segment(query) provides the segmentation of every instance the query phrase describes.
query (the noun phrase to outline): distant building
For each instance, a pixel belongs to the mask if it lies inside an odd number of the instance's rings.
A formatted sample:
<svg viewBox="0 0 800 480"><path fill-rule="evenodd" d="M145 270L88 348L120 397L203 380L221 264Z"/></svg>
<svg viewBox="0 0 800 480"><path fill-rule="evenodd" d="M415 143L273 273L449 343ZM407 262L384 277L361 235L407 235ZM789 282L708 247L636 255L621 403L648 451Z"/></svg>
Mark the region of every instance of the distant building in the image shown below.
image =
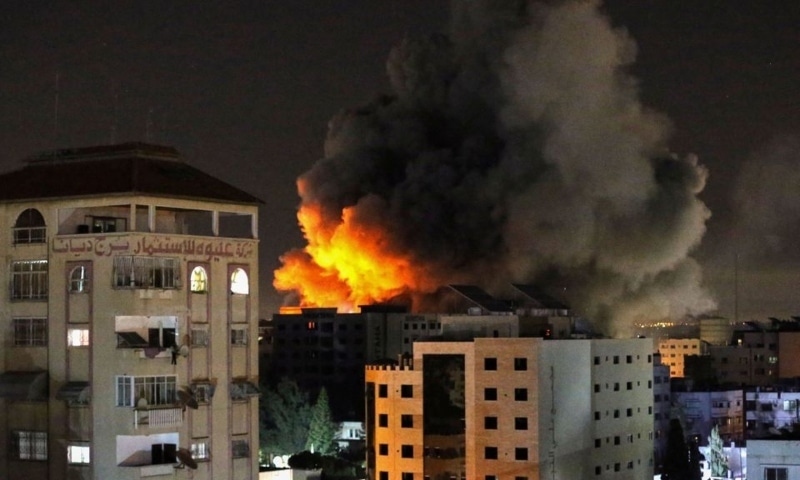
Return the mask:
<svg viewBox="0 0 800 480"><path fill-rule="evenodd" d="M660 354L653 355L653 383L654 437L654 469L659 472L664 460L666 453L669 425L671 414L671 406L670 371L668 366L662 363Z"/></svg>
<svg viewBox="0 0 800 480"><path fill-rule="evenodd" d="M188 165L173 148L134 143L121 145L55 151L29 160L24 168L0 175L0 251L5 273L0 280L0 479L134 479L176 475L175 465L197 464L191 479L254 478L257 474L258 418L257 381L258 242L256 230L259 200Z"/></svg>
<svg viewBox="0 0 800 480"><path fill-rule="evenodd" d="M728 319L721 317L713 318L702 318L698 320L699 326L699 338L710 345L728 345L731 341L733 330L733 326Z"/></svg>
<svg viewBox="0 0 800 480"><path fill-rule="evenodd" d="M744 439L744 397L742 389L734 389L730 390L706 391L672 391L673 416L682 420L685 436L690 437L695 437L700 445L705 445L713 427L718 425L720 438L726 443L732 442L741 443Z"/></svg>
<svg viewBox="0 0 800 480"><path fill-rule="evenodd" d="M745 393L745 424L747 439L754 439L780 435L784 432L793 432L797 430L800 435L800 391L785 391L779 390L765 391L761 389L748 389Z"/></svg>
<svg viewBox="0 0 800 480"><path fill-rule="evenodd" d="M648 339L612 340L546 340L539 338L476 338L470 341L415 342L412 359L395 366L377 365L366 367L368 476L372 480L401 480L430 478L538 480L548 478L582 478L653 479L653 381L652 342Z"/></svg>
<svg viewBox="0 0 800 480"><path fill-rule="evenodd" d="M692 355L697 356L706 354L706 344L698 338L671 338L661 340L658 345L658 350L661 355L661 362L670 367L670 377L675 378L684 377L685 357Z"/></svg>
<svg viewBox="0 0 800 480"><path fill-rule="evenodd" d="M747 455L746 480L795 480L800 479L800 440L765 439L763 440L749 440L747 444Z"/></svg>

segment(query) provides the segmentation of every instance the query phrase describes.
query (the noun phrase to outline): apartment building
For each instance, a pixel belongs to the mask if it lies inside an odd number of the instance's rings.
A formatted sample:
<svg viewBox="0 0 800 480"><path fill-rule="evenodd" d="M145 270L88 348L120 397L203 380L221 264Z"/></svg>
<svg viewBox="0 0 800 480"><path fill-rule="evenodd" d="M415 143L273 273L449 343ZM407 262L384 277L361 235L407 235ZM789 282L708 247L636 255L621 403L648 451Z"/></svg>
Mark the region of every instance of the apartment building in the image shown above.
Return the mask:
<svg viewBox="0 0 800 480"><path fill-rule="evenodd" d="M670 367L670 377L675 378L684 377L685 357L691 355L704 355L706 352L706 344L698 338L670 338L659 341L658 347L658 351L661 355L662 363Z"/></svg>
<svg viewBox="0 0 800 480"><path fill-rule="evenodd" d="M249 479L257 477L258 414L257 383L258 240L256 231L259 200L189 165L173 148L137 143L53 151L27 160L22 168L0 176L0 254L7 273L0 280L0 479L137 479L142 478Z"/></svg>
<svg viewBox="0 0 800 480"><path fill-rule="evenodd" d="M476 338L470 341L415 342L412 359L395 366L373 365L366 368L368 478L375 480L403 480L443 478L500 480L537 480L547 478L588 478L651 479L653 475L653 383L652 342L648 339L545 340L540 338Z"/></svg>

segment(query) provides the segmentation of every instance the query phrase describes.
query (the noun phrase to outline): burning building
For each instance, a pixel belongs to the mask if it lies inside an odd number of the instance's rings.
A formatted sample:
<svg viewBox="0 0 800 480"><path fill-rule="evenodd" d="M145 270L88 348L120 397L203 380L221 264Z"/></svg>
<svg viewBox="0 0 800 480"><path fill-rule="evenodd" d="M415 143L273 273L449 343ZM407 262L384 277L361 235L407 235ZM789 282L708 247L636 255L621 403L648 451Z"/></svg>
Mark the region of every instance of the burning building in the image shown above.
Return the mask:
<svg viewBox="0 0 800 480"><path fill-rule="evenodd" d="M707 171L693 155L681 157L668 151L670 121L639 102L636 80L627 73L637 48L624 29L613 27L597 1L532 2L475 0L455 2L449 33L422 38L406 38L393 49L386 64L392 92L360 107L343 110L331 120L322 158L297 181L301 201L297 217L308 245L284 254L273 285L288 294L289 303L302 306L337 306L343 311L404 295L423 306L441 284L476 283L491 291L499 284L514 282L558 285L571 305L586 316L602 322L607 333L621 333L634 320L673 318L714 308L714 302L701 285L701 270L690 254L701 241L710 212L697 196L705 186Z"/></svg>

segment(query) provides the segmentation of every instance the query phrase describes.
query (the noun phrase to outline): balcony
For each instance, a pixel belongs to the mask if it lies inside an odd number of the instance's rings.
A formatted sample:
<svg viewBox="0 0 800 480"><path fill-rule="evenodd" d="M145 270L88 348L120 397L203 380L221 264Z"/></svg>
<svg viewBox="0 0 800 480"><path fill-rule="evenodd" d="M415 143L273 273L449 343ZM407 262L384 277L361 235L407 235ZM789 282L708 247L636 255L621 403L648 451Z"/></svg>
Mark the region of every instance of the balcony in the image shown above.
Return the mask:
<svg viewBox="0 0 800 480"><path fill-rule="evenodd" d="M182 425L183 417L183 410L180 406L170 405L162 405L158 406L146 406L134 408L134 427L137 429L147 427L152 428L169 427L173 427Z"/></svg>

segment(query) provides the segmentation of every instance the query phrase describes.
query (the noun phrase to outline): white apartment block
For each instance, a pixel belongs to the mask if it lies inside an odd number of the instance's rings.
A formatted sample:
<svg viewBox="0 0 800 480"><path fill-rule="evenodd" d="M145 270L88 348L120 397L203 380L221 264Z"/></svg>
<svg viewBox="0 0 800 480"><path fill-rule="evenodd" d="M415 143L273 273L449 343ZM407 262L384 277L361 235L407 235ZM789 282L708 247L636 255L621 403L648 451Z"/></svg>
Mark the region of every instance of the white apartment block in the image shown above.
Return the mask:
<svg viewBox="0 0 800 480"><path fill-rule="evenodd" d="M653 383L652 342L648 339L544 340L540 338L478 338L465 342L415 342L412 360L398 366L368 366L366 371L367 393L367 416L368 478L375 480L417 480L443 478L493 480L536 480L548 478L653 479Z"/></svg>
<svg viewBox="0 0 800 480"><path fill-rule="evenodd" d="M257 311L258 245L256 228L259 200L190 166L171 148L136 143L52 152L29 160L23 168L0 175L0 256L5 274L0 281L0 479L55 479L251 479L257 477L258 415Z"/></svg>

